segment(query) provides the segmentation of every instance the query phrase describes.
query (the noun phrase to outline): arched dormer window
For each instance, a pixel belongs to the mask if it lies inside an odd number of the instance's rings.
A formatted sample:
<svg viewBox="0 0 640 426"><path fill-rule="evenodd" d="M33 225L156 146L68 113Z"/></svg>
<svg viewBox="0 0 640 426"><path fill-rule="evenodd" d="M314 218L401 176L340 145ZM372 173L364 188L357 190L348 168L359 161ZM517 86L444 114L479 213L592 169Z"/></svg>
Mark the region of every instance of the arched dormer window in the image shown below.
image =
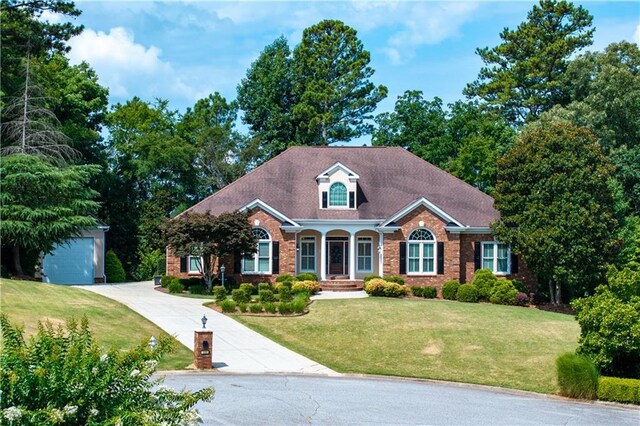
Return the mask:
<svg viewBox="0 0 640 426"><path fill-rule="evenodd" d="M435 235L429 230L425 228L419 228L411 232L408 239L407 272L410 274L420 275L425 274L435 274L436 244Z"/></svg>
<svg viewBox="0 0 640 426"><path fill-rule="evenodd" d="M329 192L329 207L347 207L347 190L345 185L339 182L336 182L331 185Z"/></svg>
<svg viewBox="0 0 640 426"><path fill-rule="evenodd" d="M257 240L257 247L255 252L243 258L242 271L243 273L266 274L271 274L271 241L269 233L262 228L254 228L253 233Z"/></svg>

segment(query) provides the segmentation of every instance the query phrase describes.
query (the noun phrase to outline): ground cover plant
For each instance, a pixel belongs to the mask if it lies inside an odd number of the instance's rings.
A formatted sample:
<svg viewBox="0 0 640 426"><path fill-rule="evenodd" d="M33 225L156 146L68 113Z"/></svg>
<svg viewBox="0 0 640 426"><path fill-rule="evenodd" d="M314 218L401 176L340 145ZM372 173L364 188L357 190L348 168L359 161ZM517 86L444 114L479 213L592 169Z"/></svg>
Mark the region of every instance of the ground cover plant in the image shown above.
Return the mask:
<svg viewBox="0 0 640 426"><path fill-rule="evenodd" d="M63 324L71 317L81 318L85 314L90 323L92 333L98 343L106 347L130 349L154 335L157 339L167 334L154 324L118 302L78 288L25 281L2 279L0 283L0 311L7 316L12 323L24 326L25 336L34 335L37 331L38 321L48 320L54 324ZM192 352L181 344L177 344L175 352L167 354L160 362L159 368L163 370L183 369L191 363L193 358Z"/></svg>
<svg viewBox="0 0 640 426"><path fill-rule="evenodd" d="M238 321L297 352L340 372L374 374L425 378L483 384L548 393L557 391L555 361L558 355L575 350L579 329L572 316L516 307L485 304L447 303L435 300L367 298L354 300L316 300L308 315L290 318L236 316Z"/></svg>

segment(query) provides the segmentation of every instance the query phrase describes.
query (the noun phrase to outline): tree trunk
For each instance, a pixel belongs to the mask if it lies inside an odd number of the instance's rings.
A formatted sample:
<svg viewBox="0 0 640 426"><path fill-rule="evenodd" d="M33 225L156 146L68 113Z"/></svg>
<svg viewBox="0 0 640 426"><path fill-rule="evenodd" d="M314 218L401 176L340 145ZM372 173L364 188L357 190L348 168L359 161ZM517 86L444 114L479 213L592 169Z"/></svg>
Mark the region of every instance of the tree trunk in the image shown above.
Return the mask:
<svg viewBox="0 0 640 426"><path fill-rule="evenodd" d="M550 303L556 305L557 303L555 297L555 291L553 281L550 277L549 282L549 289Z"/></svg>
<svg viewBox="0 0 640 426"><path fill-rule="evenodd" d="M209 256L203 255L203 278L205 282L207 289L207 293L211 293L213 281L214 277L212 271L212 256L208 255Z"/></svg>
<svg viewBox="0 0 640 426"><path fill-rule="evenodd" d="M558 283L557 281L556 286L555 304L558 305L561 303L561 283Z"/></svg>
<svg viewBox="0 0 640 426"><path fill-rule="evenodd" d="M13 259L14 273L19 276L25 275L24 274L21 264L20 251L20 247L16 245L14 245L12 249L13 257Z"/></svg>

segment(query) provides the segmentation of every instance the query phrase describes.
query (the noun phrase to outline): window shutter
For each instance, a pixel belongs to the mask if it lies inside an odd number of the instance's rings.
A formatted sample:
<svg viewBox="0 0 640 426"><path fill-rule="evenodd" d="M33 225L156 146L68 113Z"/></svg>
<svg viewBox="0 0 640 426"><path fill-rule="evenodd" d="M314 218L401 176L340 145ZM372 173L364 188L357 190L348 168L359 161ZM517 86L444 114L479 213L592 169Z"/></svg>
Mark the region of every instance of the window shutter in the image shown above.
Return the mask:
<svg viewBox="0 0 640 426"><path fill-rule="evenodd" d="M481 243L480 241L476 241L475 243L474 241L474 270L482 269L481 268Z"/></svg>
<svg viewBox="0 0 640 426"><path fill-rule="evenodd" d="M272 274L279 274L279 242L277 241L273 241L272 244Z"/></svg>
<svg viewBox="0 0 640 426"><path fill-rule="evenodd" d="M353 191L349 192L349 208L355 208L355 193L356 192Z"/></svg>
<svg viewBox="0 0 640 426"><path fill-rule="evenodd" d="M187 266L187 260L188 260L186 256L182 256L181 258L180 256L180 271L181 273L185 273L188 272Z"/></svg>
<svg viewBox="0 0 640 426"><path fill-rule="evenodd" d="M323 191L322 194L322 208L327 208L328 206L328 193L325 191Z"/></svg>
<svg viewBox="0 0 640 426"><path fill-rule="evenodd" d="M406 242L400 242L399 249L399 274L406 274L407 270L406 260L407 244Z"/></svg>
<svg viewBox="0 0 640 426"><path fill-rule="evenodd" d="M444 274L444 242L438 242L437 245L437 274Z"/></svg>
<svg viewBox="0 0 640 426"><path fill-rule="evenodd" d="M242 257L239 253L235 253L237 254L234 254L234 273L239 274L241 273L241 269L242 265L241 260L242 262Z"/></svg>
<svg viewBox="0 0 640 426"><path fill-rule="evenodd" d="M511 271L509 272L513 273L511 274L518 273L518 256L512 252L511 253Z"/></svg>

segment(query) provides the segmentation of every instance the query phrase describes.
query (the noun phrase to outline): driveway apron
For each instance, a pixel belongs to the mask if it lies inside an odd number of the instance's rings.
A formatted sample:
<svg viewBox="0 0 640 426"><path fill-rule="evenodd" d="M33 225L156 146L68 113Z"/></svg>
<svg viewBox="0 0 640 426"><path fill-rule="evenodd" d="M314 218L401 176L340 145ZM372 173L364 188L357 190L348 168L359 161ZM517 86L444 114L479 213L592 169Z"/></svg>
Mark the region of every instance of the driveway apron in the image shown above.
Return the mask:
<svg viewBox="0 0 640 426"><path fill-rule="evenodd" d="M125 305L151 321L170 334L175 336L177 340L188 348L193 349L194 339L194 330L202 328L200 318L204 315L208 317L207 328L213 331L213 366L222 372L233 373L284 373L341 375L328 368L294 352L270 340L228 317L201 305L206 300L172 296L154 290L152 281L131 283L82 286L80 288L111 298Z"/></svg>

